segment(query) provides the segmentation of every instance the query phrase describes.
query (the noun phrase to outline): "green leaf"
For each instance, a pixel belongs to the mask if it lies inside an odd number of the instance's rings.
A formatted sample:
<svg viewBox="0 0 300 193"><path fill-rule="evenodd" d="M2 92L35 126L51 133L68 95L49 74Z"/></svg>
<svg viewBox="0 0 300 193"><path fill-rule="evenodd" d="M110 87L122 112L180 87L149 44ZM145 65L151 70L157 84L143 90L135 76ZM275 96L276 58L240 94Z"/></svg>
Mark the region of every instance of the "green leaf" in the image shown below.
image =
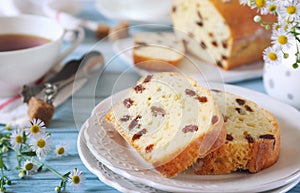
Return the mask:
<svg viewBox="0 0 300 193"><path fill-rule="evenodd" d="M4 163L3 160L2 154L0 154L0 168L2 168L6 170L7 170L7 168Z"/></svg>
<svg viewBox="0 0 300 193"><path fill-rule="evenodd" d="M35 156L36 156L36 153L31 151L27 152L22 152L21 155L26 156L32 156L30 157Z"/></svg>
<svg viewBox="0 0 300 193"><path fill-rule="evenodd" d="M42 164L37 170L39 173L41 171L44 165Z"/></svg>
<svg viewBox="0 0 300 193"><path fill-rule="evenodd" d="M61 180L60 187L63 187L64 185L64 180Z"/></svg>
<svg viewBox="0 0 300 193"><path fill-rule="evenodd" d="M69 177L69 176L71 172L68 172L62 176L66 178Z"/></svg>
<svg viewBox="0 0 300 193"><path fill-rule="evenodd" d="M27 136L25 132L23 132L23 143L26 143L27 139Z"/></svg>

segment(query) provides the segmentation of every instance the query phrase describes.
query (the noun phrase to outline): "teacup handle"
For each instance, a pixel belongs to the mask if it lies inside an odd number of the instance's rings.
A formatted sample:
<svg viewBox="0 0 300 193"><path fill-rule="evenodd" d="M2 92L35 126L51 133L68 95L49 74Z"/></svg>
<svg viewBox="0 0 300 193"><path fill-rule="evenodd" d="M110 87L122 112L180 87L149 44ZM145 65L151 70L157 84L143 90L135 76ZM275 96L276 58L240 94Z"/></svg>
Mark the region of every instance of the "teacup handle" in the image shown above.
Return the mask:
<svg viewBox="0 0 300 193"><path fill-rule="evenodd" d="M70 47L63 51L64 52L60 54L60 55L56 61L56 65L60 65L58 64L65 59L83 40L85 35L84 31L82 27L78 27L74 29L65 29L64 37L67 33L65 33L69 31L72 32L77 32L77 35L76 40L74 40L70 46Z"/></svg>

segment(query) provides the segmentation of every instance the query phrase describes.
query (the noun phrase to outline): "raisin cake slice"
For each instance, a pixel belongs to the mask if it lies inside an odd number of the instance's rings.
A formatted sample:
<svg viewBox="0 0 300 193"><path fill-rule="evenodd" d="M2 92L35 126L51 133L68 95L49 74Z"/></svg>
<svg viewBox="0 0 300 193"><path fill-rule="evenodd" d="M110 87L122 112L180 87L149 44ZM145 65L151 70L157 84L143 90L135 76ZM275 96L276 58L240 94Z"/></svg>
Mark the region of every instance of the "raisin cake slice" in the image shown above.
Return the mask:
<svg viewBox="0 0 300 193"><path fill-rule="evenodd" d="M143 33L138 33L134 35L134 39L133 58L135 66L148 70L161 71L171 70L173 68L181 62L183 58L185 53L185 49L182 41L176 37L175 33L163 32L147 32Z"/></svg>
<svg viewBox="0 0 300 193"><path fill-rule="evenodd" d="M274 164L278 160L280 145L280 131L278 123L274 116L266 110L258 107L256 103L246 99L227 92L213 91L213 94L219 106L220 110L224 116L224 124L226 131L226 141L220 148L204 157L197 160L193 165L194 170L196 174L224 174L236 171L245 170L251 173L255 173Z"/></svg>
<svg viewBox="0 0 300 193"><path fill-rule="evenodd" d="M223 119L222 115L219 111L217 105L208 89L197 86L195 81L188 77L177 73L163 72L143 77L138 81L136 86L130 89L128 96L117 103L113 107L106 116L106 120L114 125L116 129L120 134L147 162L152 164L156 170L166 177L173 177L190 166L198 157L202 157L221 146L225 141L225 134L223 126Z"/></svg>
<svg viewBox="0 0 300 193"><path fill-rule="evenodd" d="M239 0L232 0L228 1L220 0L174 0L171 13L171 17L175 33L185 41L187 51L210 63L215 64L226 70L230 69L262 60L262 54L264 49L270 45L271 30L266 30L253 20L253 18L257 13L257 9L252 9L247 6L240 5ZM263 21L274 21L277 19L272 15L263 15Z"/></svg>

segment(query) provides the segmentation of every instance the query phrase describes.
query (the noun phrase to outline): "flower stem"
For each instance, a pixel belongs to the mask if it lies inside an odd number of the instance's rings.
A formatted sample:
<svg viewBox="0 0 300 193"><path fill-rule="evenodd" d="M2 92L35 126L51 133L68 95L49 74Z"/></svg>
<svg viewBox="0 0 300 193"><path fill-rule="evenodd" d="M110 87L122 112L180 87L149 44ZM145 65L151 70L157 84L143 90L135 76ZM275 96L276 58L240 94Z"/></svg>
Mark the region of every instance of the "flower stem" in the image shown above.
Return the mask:
<svg viewBox="0 0 300 193"><path fill-rule="evenodd" d="M0 188L3 188L4 186L4 180L5 176L4 172L4 168L1 168L1 179ZM1 158L2 160L2 155Z"/></svg>
<svg viewBox="0 0 300 193"><path fill-rule="evenodd" d="M17 164L18 164L16 168L19 169L21 168L21 160L19 156L21 151L21 146L19 151L17 150L15 150L15 154L17 162Z"/></svg>
<svg viewBox="0 0 300 193"><path fill-rule="evenodd" d="M62 179L65 180L66 178L57 171L48 165L44 163L37 159L34 159L34 161L44 166L48 169L53 173Z"/></svg>

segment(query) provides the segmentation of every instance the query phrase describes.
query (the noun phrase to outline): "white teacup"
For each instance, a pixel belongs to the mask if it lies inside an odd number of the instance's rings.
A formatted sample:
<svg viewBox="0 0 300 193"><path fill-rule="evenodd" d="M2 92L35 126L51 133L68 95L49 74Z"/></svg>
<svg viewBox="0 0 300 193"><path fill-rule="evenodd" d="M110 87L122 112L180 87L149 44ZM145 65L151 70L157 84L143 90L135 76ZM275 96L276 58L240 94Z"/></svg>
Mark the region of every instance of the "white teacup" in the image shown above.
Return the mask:
<svg viewBox="0 0 300 193"><path fill-rule="evenodd" d="M74 30L77 31L78 35L76 40L72 42L69 47L62 51L63 38L66 30L54 20L46 17L31 15L21 15L19 16L5 17L0 17L0 41L8 41L9 38L13 39L13 43L4 43L4 45L16 45L21 42L21 39L29 38L31 43L41 39L47 41L39 45L29 45L29 48L11 48L7 49L0 44L0 97L14 96L20 93L20 91L23 85L32 83L42 77L43 75L60 62L77 47L84 37L84 31L80 28Z"/></svg>

